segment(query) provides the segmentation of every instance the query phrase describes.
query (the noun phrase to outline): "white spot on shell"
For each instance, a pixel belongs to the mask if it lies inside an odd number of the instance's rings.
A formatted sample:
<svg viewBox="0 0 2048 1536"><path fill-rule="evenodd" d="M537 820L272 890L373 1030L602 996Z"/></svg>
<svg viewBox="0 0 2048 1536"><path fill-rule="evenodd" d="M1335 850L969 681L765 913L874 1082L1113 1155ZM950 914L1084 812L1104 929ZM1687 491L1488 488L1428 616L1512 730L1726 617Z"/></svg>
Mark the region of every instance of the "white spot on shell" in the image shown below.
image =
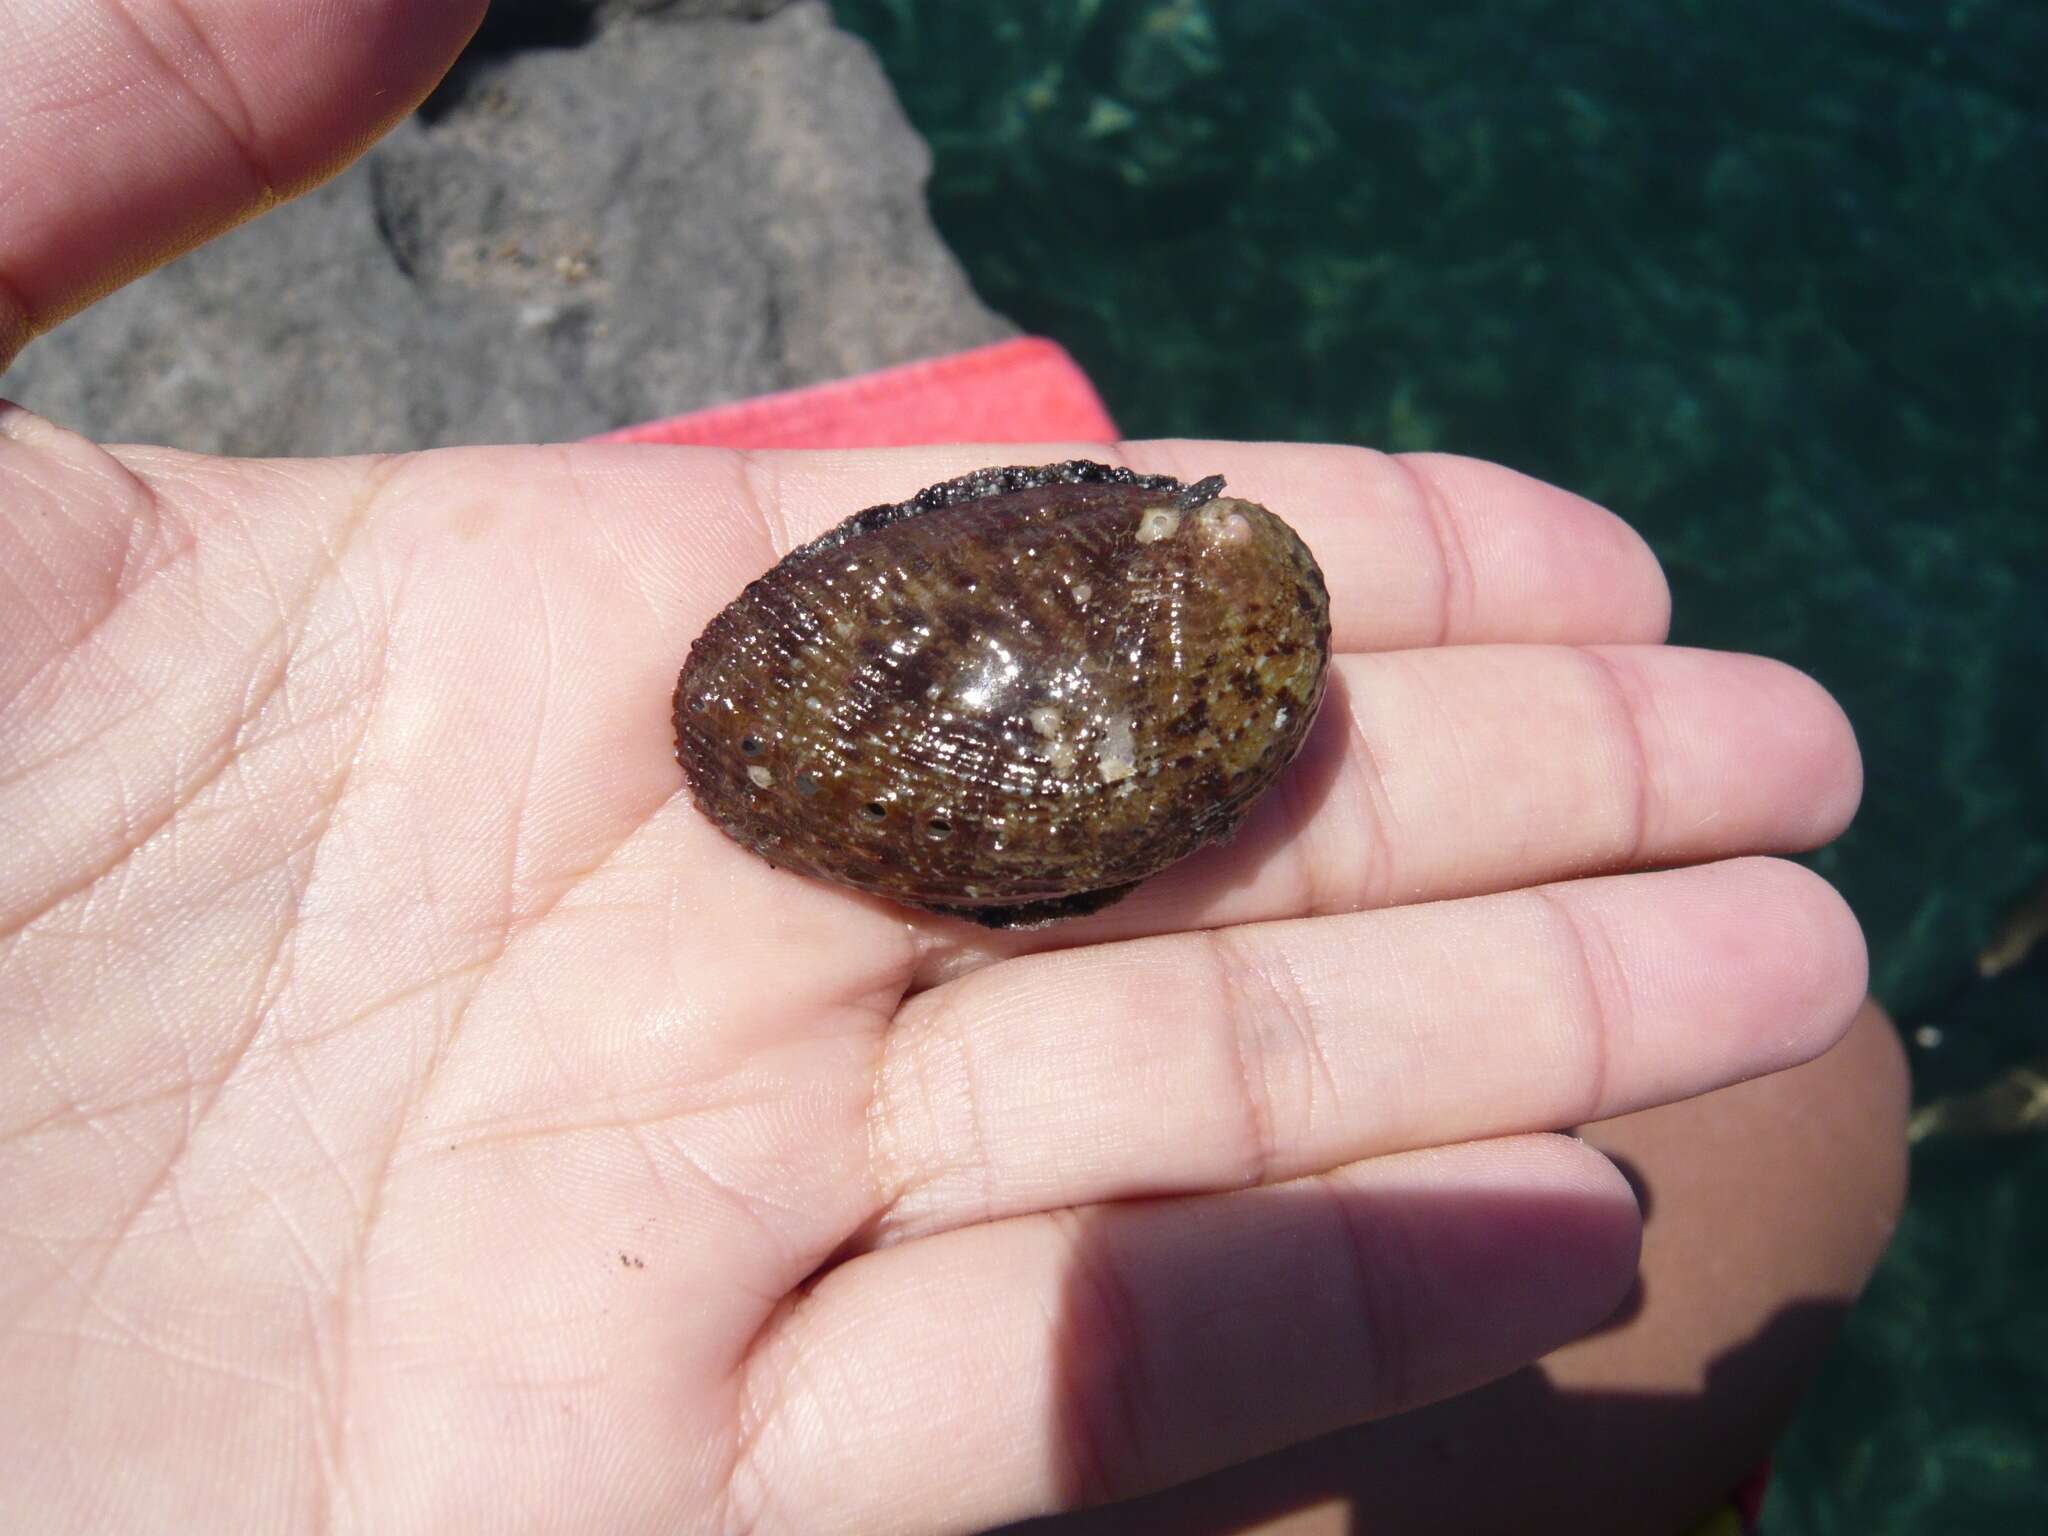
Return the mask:
<svg viewBox="0 0 2048 1536"><path fill-rule="evenodd" d="M1135 758L1135 736L1133 723L1128 716L1113 716L1105 724L1104 737L1098 748L1097 772L1104 783L1114 783L1133 777L1137 770Z"/></svg>
<svg viewBox="0 0 2048 1536"><path fill-rule="evenodd" d="M1173 536L1180 526L1181 512L1175 507L1163 506L1148 509L1141 514L1135 537L1141 545L1157 542Z"/></svg>
<svg viewBox="0 0 2048 1536"><path fill-rule="evenodd" d="M1045 742L1045 756L1054 771L1063 778L1072 774L1076 760L1076 749L1059 711L1050 705L1041 705L1030 710L1026 717L1032 728Z"/></svg>
<svg viewBox="0 0 2048 1536"><path fill-rule="evenodd" d="M1253 537L1254 526L1247 512L1252 505L1234 498L1221 498L1205 506L1198 515L1203 534L1211 546L1221 548L1245 544Z"/></svg>
<svg viewBox="0 0 2048 1536"><path fill-rule="evenodd" d="M771 788L773 781L773 776L769 769L758 765L748 767L747 776L756 787L763 789Z"/></svg>
<svg viewBox="0 0 2048 1536"><path fill-rule="evenodd" d="M1276 710L1274 721L1274 729L1279 730L1285 727L1290 713L1284 706Z"/></svg>
<svg viewBox="0 0 2048 1536"><path fill-rule="evenodd" d="M1247 504L1230 499L1225 499L1207 505L1198 516L1208 542L1215 547L1231 547L1247 543L1253 535L1253 524L1242 509Z"/></svg>
<svg viewBox="0 0 2048 1536"><path fill-rule="evenodd" d="M823 712L824 708L822 700L817 696L813 695L806 698L806 705L810 710Z"/></svg>
<svg viewBox="0 0 2048 1536"><path fill-rule="evenodd" d="M1085 606L1093 595L1090 583L1083 582L1075 585L1072 589L1072 594L1077 604Z"/></svg>

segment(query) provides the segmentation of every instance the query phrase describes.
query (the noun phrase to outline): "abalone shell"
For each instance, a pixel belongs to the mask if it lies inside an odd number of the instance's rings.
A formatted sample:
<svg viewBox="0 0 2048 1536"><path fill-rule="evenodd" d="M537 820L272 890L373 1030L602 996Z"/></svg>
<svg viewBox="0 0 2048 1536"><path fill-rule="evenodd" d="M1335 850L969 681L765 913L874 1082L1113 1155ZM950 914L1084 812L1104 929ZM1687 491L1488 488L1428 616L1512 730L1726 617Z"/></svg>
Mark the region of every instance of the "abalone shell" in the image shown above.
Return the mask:
<svg viewBox="0 0 2048 1536"><path fill-rule="evenodd" d="M1323 695L1329 648L1328 594L1320 569L1296 533L1265 507L1224 495L1220 476L1191 483L1078 461L986 470L859 513L782 560L715 617L692 647L673 696L678 755L697 806L735 840L779 867L992 926L1033 924L1096 909L1200 846L1225 837L1301 747Z"/></svg>

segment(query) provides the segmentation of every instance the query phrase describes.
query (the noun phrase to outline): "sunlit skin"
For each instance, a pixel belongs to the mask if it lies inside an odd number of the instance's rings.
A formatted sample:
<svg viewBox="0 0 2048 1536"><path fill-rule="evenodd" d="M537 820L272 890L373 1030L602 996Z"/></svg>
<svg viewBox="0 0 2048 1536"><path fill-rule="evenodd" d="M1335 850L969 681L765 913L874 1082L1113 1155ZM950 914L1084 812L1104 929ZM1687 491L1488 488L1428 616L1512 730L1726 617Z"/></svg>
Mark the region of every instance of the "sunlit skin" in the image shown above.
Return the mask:
<svg viewBox="0 0 2048 1536"><path fill-rule="evenodd" d="M0 1523L20 1530L265 1529L847 1532L960 1530L1159 1488L1497 1379L1602 1324L1635 1282L1642 1218L1627 1180L1567 1127L1682 1101L1818 1057L1844 1034L1865 992L1862 937L1834 891L1777 855L1831 839L1856 807L1861 767L1843 714L1813 682L1770 660L1665 648L1666 582L1642 541L1610 513L1501 468L1340 448L1168 443L761 455L607 447L471 449L376 459L244 462L93 443L10 406L0 416ZM1092 919L1028 934L989 934L774 871L718 834L679 791L668 699L689 641L741 584L842 515L992 461L1047 462L1083 452L1285 506L1330 580L1332 691L1303 759L1242 832ZM332 171L420 98L462 43L479 4L31 0L0 15L0 357L125 277Z"/></svg>

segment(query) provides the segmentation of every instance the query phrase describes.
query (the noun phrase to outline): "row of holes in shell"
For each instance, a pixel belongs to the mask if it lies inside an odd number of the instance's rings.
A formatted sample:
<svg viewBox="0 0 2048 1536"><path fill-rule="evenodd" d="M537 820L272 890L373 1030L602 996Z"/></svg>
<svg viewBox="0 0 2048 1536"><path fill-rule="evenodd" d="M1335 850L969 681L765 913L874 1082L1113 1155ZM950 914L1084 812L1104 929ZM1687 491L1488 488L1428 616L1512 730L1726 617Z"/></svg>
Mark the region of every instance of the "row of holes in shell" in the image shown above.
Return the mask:
<svg viewBox="0 0 2048 1536"><path fill-rule="evenodd" d="M952 820L937 815L924 818L923 829L926 836L938 841L949 837L955 829ZM872 823L879 823L887 819L890 809L885 801L873 800L863 804L858 811L862 818ZM766 751L766 741L749 733L741 738L740 751L745 758L757 758ZM808 772L799 772L795 781L799 793L807 798L816 794L822 786L816 776ZM755 764L748 769L749 780L758 788L767 789L773 787L773 775L767 768Z"/></svg>

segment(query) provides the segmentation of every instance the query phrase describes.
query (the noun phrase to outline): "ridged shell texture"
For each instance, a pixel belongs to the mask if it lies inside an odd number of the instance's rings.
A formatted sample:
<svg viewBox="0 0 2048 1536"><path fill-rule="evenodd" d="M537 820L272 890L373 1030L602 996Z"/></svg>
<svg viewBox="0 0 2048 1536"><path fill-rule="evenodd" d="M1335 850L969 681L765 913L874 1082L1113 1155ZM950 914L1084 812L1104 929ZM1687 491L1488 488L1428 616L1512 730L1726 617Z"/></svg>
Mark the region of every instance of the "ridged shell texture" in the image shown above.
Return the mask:
<svg viewBox="0 0 2048 1536"><path fill-rule="evenodd" d="M1033 923L1095 909L1194 849L1226 835L1299 749L1322 697L1329 649L1328 598L1321 572L1295 532L1265 508L1222 494L1220 477L1192 484L1079 462L983 471L858 515L785 558L713 619L691 650L674 697L679 758L698 806L734 839L782 868L999 927Z"/></svg>

